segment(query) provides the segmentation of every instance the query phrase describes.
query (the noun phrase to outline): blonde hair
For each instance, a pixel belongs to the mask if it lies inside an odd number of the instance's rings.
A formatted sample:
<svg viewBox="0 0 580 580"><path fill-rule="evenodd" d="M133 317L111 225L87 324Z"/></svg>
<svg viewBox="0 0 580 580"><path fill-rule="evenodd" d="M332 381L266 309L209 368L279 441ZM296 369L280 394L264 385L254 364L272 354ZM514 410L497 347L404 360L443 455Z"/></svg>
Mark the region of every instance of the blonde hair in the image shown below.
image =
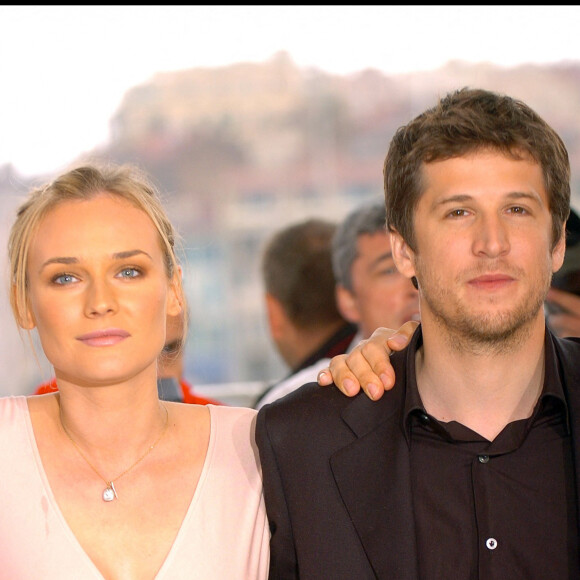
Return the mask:
<svg viewBox="0 0 580 580"><path fill-rule="evenodd" d="M125 200L146 213L152 221L158 233L163 254L166 273L169 279L175 279L179 298L185 308L185 302L178 261L175 248L178 236L163 207L158 191L143 172L131 165L108 165L85 164L64 173L49 183L33 189L26 200L18 209L16 219L11 228L8 244L10 268L10 300L13 313L17 323L22 327L28 300L28 290L27 263L31 241L42 219L55 207L65 202L89 200L100 194L105 193Z"/></svg>

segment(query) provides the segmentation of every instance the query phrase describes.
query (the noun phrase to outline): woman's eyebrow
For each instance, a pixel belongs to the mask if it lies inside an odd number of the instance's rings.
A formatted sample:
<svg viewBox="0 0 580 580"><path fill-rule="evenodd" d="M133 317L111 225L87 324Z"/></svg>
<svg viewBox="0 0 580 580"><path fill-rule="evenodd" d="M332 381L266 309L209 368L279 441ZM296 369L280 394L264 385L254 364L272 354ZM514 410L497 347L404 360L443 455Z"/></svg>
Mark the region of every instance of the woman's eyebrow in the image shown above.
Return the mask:
<svg viewBox="0 0 580 580"><path fill-rule="evenodd" d="M41 265L40 270L41 271L47 266L51 264L75 264L79 263L79 259L75 257L54 257L47 260ZM112 256L113 259L118 260L126 259L138 255L144 255L152 260L152 257L146 252L142 250L137 249L133 250L129 250L115 253Z"/></svg>

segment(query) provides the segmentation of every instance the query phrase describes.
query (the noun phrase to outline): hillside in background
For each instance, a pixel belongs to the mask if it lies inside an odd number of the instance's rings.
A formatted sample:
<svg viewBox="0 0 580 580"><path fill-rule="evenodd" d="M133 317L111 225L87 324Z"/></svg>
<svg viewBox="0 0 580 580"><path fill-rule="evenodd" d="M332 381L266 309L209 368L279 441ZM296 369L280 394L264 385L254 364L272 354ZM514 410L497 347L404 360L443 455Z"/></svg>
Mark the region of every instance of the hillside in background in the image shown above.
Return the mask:
<svg viewBox="0 0 580 580"><path fill-rule="evenodd" d="M339 220L358 203L382 196L382 164L393 132L435 101L438 96L462 86L482 87L506 93L526 101L560 133L569 150L573 175L573 206L580 208L580 63L563 63L557 66L530 65L506 69L487 64L469 65L457 60L436 71L390 76L369 68L348 76L332 75L316 69L299 69L283 51L265 63L242 63L226 67L194 69L156 74L149 82L129 89L111 121L111 140L107 147L78 156L137 163L151 174L164 195L170 213L184 239L185 281L192 312L191 331L187 356L187 374L196 384L236 381L269 381L286 372L270 343L263 306L258 260L263 244L275 229L307 217L318 216ZM1 228L5 237L17 201L33 180L22 180L10 167L0 167ZM7 386L9 394L27 392L39 375L34 363L15 364L14 377ZM22 347L15 331L0 338L1 360L22 360ZM0 309L4 329L13 326L7 306Z"/></svg>

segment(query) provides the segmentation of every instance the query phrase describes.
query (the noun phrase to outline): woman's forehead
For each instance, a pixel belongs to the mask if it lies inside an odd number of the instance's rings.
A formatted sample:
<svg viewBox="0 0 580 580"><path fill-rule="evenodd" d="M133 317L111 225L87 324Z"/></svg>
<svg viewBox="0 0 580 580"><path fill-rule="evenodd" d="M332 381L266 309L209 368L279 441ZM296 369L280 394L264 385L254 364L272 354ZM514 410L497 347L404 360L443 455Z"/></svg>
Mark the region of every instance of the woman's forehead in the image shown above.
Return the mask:
<svg viewBox="0 0 580 580"><path fill-rule="evenodd" d="M109 249L115 252L128 250L135 245L160 248L158 231L146 212L122 198L109 195L100 195L89 200L76 200L63 202L50 209L39 222L32 244L35 250L42 253L70 251L75 252L92 248L103 251Z"/></svg>

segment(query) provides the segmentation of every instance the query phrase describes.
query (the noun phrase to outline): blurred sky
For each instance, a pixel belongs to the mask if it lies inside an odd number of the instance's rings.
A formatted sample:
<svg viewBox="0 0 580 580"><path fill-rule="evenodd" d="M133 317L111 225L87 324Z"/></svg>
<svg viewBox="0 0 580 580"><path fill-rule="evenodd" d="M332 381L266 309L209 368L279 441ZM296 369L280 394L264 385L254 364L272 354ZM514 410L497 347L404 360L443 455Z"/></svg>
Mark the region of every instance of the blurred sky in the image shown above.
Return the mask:
<svg viewBox="0 0 580 580"><path fill-rule="evenodd" d="M389 74L434 69L453 59L510 66L525 63L550 63L565 60L580 61L580 6L205 6L104 6L0 6L0 165L9 162L25 176L54 172L108 139L109 121L129 87L149 80L157 72L204 66L215 67L243 61L264 62L280 50L286 50L299 67L313 66L340 75L373 66Z"/></svg>

